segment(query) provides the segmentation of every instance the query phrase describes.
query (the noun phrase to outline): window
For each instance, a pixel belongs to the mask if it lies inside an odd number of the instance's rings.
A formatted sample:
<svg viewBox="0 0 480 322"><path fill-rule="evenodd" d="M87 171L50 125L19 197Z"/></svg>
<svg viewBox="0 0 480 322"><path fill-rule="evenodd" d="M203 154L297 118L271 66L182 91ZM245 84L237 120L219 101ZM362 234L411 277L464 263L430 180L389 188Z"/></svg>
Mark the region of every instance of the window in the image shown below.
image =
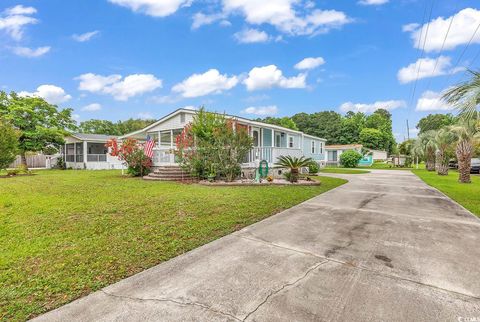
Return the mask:
<svg viewBox="0 0 480 322"><path fill-rule="evenodd" d="M290 136L289 139L289 148L293 148L294 146L294 138Z"/></svg>
<svg viewBox="0 0 480 322"><path fill-rule="evenodd" d="M254 147L259 147L260 144L259 139L259 134L258 130L253 130L253 143Z"/></svg>
<svg viewBox="0 0 480 322"><path fill-rule="evenodd" d="M181 123L185 123L185 113L180 113L180 121Z"/></svg>
<svg viewBox="0 0 480 322"><path fill-rule="evenodd" d="M319 145L320 154L323 154L323 142L320 142Z"/></svg>
<svg viewBox="0 0 480 322"><path fill-rule="evenodd" d="M312 140L311 143L311 153L314 154L315 154L315 141Z"/></svg>
<svg viewBox="0 0 480 322"><path fill-rule="evenodd" d="M328 161L332 162L336 162L337 160L337 151L328 151L327 155L328 157Z"/></svg>

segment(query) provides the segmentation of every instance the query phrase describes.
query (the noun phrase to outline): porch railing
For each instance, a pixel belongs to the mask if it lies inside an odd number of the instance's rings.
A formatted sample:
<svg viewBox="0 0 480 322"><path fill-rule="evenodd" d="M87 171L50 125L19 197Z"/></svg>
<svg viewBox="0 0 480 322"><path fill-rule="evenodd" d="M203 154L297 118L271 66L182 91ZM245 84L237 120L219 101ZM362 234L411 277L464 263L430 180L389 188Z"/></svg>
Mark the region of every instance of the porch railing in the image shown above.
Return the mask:
<svg viewBox="0 0 480 322"><path fill-rule="evenodd" d="M88 154L87 157L87 162L106 162L107 160L107 155L105 154Z"/></svg>
<svg viewBox="0 0 480 322"><path fill-rule="evenodd" d="M271 164L277 162L278 157L284 155L288 155L296 157L299 157L303 155L303 151L300 149L287 148L269 147L254 147L247 155L243 163L254 163L258 161L265 160ZM159 147L153 149L154 154L152 159L154 167L155 166L167 165L176 163L174 154L170 148L157 148Z"/></svg>

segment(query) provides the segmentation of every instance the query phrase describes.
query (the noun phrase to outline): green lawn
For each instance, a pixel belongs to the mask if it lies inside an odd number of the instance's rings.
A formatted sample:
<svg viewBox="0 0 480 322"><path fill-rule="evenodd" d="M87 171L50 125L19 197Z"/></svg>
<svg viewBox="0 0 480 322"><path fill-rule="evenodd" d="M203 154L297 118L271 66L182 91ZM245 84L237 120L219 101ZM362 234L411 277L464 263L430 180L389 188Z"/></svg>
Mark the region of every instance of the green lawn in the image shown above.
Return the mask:
<svg viewBox="0 0 480 322"><path fill-rule="evenodd" d="M24 320L54 308L218 238L347 182L340 179L321 177L322 186L214 187L163 182L150 182L139 179L121 177L118 171L39 171L33 176L0 179L0 320Z"/></svg>
<svg viewBox="0 0 480 322"><path fill-rule="evenodd" d="M369 171L358 169L340 168L332 168L326 167L328 168L324 168L319 171L321 173L329 173L348 174L363 174L371 172Z"/></svg>
<svg viewBox="0 0 480 322"><path fill-rule="evenodd" d="M416 169L416 165L415 164L410 167L396 167L394 166L390 163L379 162L375 162L370 166L361 166L358 168L367 169L373 169L392 170L412 170ZM424 169L425 167L424 163L420 163L419 165L419 169Z"/></svg>
<svg viewBox="0 0 480 322"><path fill-rule="evenodd" d="M477 175L472 175L472 184L464 184L458 183L458 171L449 171L449 176L440 176L435 173L437 172L429 172L425 170L413 170L413 172L429 185L438 189L448 196L462 205L473 213L480 217L480 198L478 197L480 194L480 177Z"/></svg>

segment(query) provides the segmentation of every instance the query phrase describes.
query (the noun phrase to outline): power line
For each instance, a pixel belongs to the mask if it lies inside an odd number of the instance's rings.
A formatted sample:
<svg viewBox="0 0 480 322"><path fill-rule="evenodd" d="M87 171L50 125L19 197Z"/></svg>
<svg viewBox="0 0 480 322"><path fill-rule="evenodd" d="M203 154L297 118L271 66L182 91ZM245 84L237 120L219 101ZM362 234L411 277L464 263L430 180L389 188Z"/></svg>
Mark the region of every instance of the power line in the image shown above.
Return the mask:
<svg viewBox="0 0 480 322"><path fill-rule="evenodd" d="M428 21L426 29L425 35L421 52L421 58L417 60L418 64L417 73L412 93L411 99L411 103L413 103L415 95L418 80L420 72L421 66L421 59L423 59L425 52L425 48L429 30L430 26L430 21L432 16L433 8L436 0L432 0ZM423 32L423 25L422 27L422 34Z"/></svg>
<svg viewBox="0 0 480 322"><path fill-rule="evenodd" d="M471 44L477 33L480 29L480 23L479 23L471 37L469 41L458 58L454 66L451 70L451 72L448 76L447 79L442 87L445 88L447 84L450 80L453 75L453 73L458 66L461 60L466 52L468 48ZM480 54L479 52L475 58L474 60L476 60ZM473 62L471 62L468 67L470 67L472 63Z"/></svg>
<svg viewBox="0 0 480 322"><path fill-rule="evenodd" d="M443 41L442 45L435 63L434 68L431 74L431 77L433 77L438 66L439 61L441 56L441 54L443 51L449 34L454 20L455 19L455 15L453 15L451 19L447 30ZM426 90L427 92L430 88L430 84L431 86L432 79L430 78L428 81L426 88ZM457 12L458 8L458 2L454 11L455 12Z"/></svg>

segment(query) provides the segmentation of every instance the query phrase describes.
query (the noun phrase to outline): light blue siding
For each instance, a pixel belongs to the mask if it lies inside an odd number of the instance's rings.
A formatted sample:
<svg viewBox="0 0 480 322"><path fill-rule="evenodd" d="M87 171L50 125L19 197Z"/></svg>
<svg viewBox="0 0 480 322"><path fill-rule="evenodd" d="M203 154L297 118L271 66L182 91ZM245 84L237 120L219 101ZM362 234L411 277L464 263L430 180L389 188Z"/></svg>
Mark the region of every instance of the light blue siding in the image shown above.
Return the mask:
<svg viewBox="0 0 480 322"><path fill-rule="evenodd" d="M313 139L308 137L304 137L303 152L305 156L313 159L318 161L323 160L324 160L325 146L325 142L321 141L322 140ZM315 153L312 153L312 142L314 142L315 146Z"/></svg>

